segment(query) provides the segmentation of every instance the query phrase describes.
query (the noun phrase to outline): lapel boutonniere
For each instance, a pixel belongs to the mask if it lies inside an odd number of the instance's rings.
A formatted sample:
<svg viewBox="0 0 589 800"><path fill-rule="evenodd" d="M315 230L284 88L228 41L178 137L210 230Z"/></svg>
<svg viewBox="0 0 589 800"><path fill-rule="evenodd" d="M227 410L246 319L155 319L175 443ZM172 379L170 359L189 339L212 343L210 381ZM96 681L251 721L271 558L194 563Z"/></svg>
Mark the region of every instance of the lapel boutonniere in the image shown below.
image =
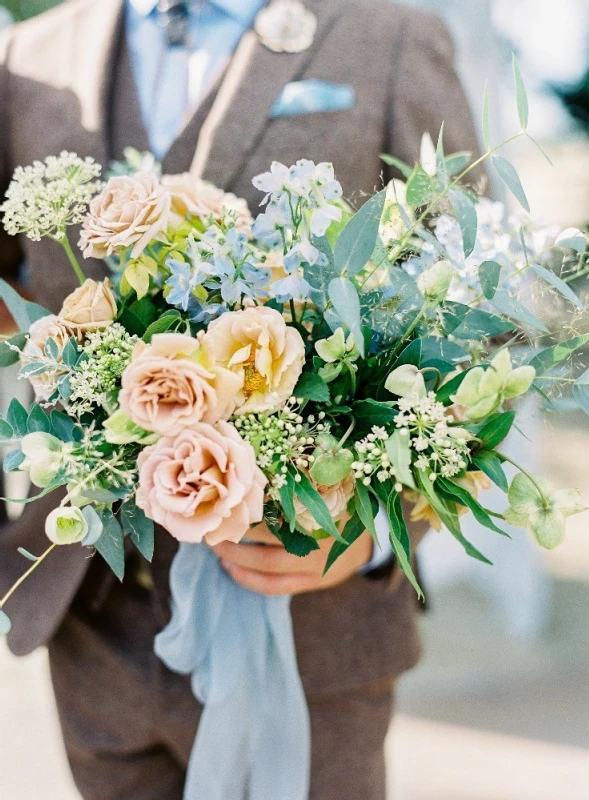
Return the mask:
<svg viewBox="0 0 589 800"><path fill-rule="evenodd" d="M315 15L304 7L303 3L296 0L276 0L258 13L255 21L254 28L262 44L273 52L284 53L300 53L309 48L313 41L317 26L317 19Z"/></svg>

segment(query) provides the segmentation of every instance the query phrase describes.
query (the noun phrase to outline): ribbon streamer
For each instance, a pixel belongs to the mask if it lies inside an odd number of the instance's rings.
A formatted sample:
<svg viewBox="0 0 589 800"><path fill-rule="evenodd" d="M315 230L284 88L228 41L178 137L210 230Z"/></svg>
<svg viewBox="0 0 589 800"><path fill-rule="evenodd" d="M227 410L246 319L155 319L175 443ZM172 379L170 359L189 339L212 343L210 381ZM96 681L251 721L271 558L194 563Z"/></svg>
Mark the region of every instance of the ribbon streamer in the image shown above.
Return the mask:
<svg viewBox="0 0 589 800"><path fill-rule="evenodd" d="M222 568L217 557L207 545L182 543L171 567L172 618L168 626L156 637L155 652L172 671L191 675L192 691L204 707L188 768L183 800L308 800L310 776L310 725L308 709L297 664L290 608L290 597L266 597L245 589L233 581Z"/></svg>

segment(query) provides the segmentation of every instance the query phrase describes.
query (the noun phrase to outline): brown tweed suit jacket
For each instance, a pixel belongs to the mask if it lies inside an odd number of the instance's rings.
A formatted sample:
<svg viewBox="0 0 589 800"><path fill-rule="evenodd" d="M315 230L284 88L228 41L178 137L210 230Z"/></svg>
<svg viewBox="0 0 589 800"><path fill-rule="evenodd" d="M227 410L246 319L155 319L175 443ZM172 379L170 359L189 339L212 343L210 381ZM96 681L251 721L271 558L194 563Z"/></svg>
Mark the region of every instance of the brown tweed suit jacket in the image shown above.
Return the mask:
<svg viewBox="0 0 589 800"><path fill-rule="evenodd" d="M274 160L289 164L302 157L333 163L346 195L361 201L362 194L382 185L384 166L377 155L388 151L411 163L417 156L422 133L427 130L435 137L443 120L447 152L477 148L466 101L454 71L452 45L441 23L435 18L384 0L305 0L320 21L313 46L301 54L274 54L258 43L240 91L215 136L203 177L247 199L254 210L260 198L250 181ZM119 82L122 0L71 0L49 13L8 31L0 41L0 190L4 191L14 168L68 149L106 164L123 143L139 145L137 100L114 115L113 89ZM415 624L416 600L407 582L401 580L392 592L389 581L356 576L337 589L296 597L292 605L301 674L307 688L317 691L324 687L344 689L398 673L414 664L419 652ZM8 644L16 654L26 654L52 637L82 580L92 554L79 547L59 548L12 599L7 609L14 623ZM46 240L40 243L10 240L2 234L0 241L0 274L13 277L24 257L30 277L30 287L37 301L54 311L76 283L58 246ZM311 77L354 86L357 102L352 110L270 120L268 111L286 83ZM56 500L51 496L29 506L20 521L4 526L0 533L0 592L27 567L15 550L19 545L38 553L45 547L43 521ZM196 141L187 141L164 167L168 172L188 169ZM85 263L88 276L103 275L102 263Z"/></svg>

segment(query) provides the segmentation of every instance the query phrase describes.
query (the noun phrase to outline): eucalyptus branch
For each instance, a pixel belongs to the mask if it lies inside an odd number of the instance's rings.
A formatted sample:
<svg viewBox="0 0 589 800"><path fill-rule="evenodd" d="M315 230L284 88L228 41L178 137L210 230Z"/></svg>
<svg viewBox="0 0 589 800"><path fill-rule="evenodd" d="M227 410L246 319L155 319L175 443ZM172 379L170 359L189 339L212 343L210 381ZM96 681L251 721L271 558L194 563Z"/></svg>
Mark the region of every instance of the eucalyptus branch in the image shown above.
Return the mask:
<svg viewBox="0 0 589 800"><path fill-rule="evenodd" d="M0 611L6 603L23 582L33 573L42 562L53 550L58 545L53 544L40 556L39 556L29 569L20 577L0 600Z"/></svg>

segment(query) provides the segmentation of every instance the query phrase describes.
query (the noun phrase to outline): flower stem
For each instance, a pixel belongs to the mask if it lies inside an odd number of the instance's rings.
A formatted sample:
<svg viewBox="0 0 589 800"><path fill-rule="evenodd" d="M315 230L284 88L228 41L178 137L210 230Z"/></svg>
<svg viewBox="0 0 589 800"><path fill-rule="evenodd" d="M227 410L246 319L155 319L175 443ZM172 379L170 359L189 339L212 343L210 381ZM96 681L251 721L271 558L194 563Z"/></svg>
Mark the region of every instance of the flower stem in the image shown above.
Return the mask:
<svg viewBox="0 0 589 800"><path fill-rule="evenodd" d="M64 232L61 238L57 239L64 249L71 265L81 285L85 283L86 278L72 249L66 234Z"/></svg>
<svg viewBox="0 0 589 800"><path fill-rule="evenodd" d="M549 508L549 501L542 489L532 474L531 474L518 463L515 460L501 452L497 452L498 456L504 461L508 462L512 465L528 478L537 490L543 502L544 508Z"/></svg>
<svg viewBox="0 0 589 800"><path fill-rule="evenodd" d="M41 563L52 551L56 546L56 544L52 544L32 565L13 585L0 601L0 609L2 609L5 604L22 583L32 574Z"/></svg>

